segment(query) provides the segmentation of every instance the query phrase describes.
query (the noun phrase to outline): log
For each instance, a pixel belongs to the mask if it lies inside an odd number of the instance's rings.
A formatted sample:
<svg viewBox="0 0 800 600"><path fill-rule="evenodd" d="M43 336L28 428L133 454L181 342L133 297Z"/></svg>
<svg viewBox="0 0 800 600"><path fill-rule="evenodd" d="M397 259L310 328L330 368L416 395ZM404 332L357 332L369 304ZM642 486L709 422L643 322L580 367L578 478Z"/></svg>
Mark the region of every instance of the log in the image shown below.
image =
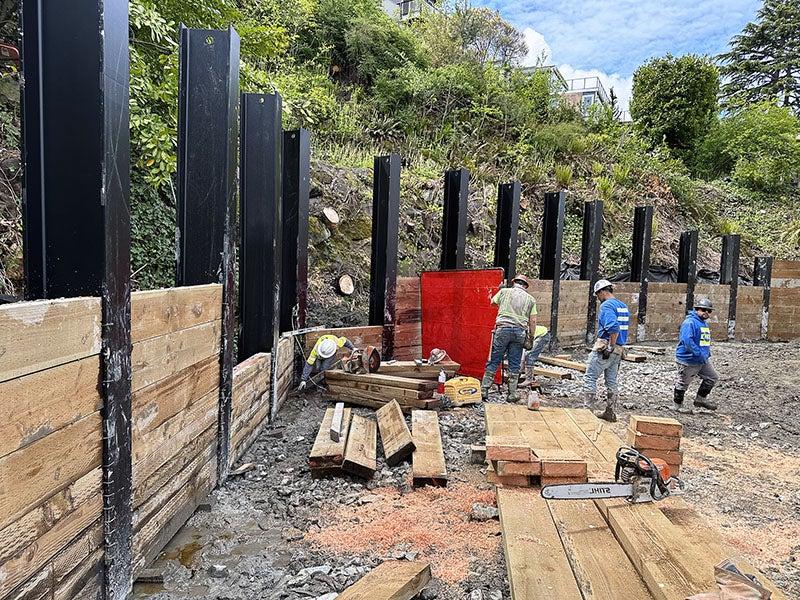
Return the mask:
<svg viewBox="0 0 800 600"><path fill-rule="evenodd" d="M415 445L412 437L397 401L393 400L377 410L376 415L378 425L380 432L386 462L390 467L398 464L413 453Z"/></svg>
<svg viewBox="0 0 800 600"><path fill-rule="evenodd" d="M427 585L431 578L430 564L423 562L397 561L386 561L374 569L353 585L344 590L337 598L337 600L410 600L419 594Z"/></svg>
<svg viewBox="0 0 800 600"><path fill-rule="evenodd" d="M413 410L412 415L412 430L415 447L412 460L413 487L418 487L426 485L441 486L447 486L447 473L437 412L427 411Z"/></svg>
<svg viewBox="0 0 800 600"><path fill-rule="evenodd" d="M355 289L353 278L349 274L345 274L340 276L337 280L337 291L344 296L348 296L352 295Z"/></svg>
<svg viewBox="0 0 800 600"><path fill-rule="evenodd" d="M377 466L376 454L377 434L376 422L371 419L357 415L353 415L348 433L342 468L345 471L366 479L371 478L375 473Z"/></svg>
<svg viewBox="0 0 800 600"><path fill-rule="evenodd" d="M330 430L335 408L328 408L326 412L309 456L309 465L310 469L341 467L344 457L346 442L351 420L351 409L345 407L342 422L342 434L339 441L335 442L330 439Z"/></svg>

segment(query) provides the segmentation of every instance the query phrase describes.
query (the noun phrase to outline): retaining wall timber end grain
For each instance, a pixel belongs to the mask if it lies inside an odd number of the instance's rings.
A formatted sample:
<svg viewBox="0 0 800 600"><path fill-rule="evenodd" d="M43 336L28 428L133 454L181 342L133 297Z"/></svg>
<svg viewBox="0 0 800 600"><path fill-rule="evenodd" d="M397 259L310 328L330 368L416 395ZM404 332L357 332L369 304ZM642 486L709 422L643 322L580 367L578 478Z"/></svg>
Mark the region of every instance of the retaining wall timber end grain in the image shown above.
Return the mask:
<svg viewBox="0 0 800 600"><path fill-rule="evenodd" d="M100 383L101 303L99 297L14 303L0 307L0 598L95 598L99 594L104 553L102 545L102 431Z"/></svg>

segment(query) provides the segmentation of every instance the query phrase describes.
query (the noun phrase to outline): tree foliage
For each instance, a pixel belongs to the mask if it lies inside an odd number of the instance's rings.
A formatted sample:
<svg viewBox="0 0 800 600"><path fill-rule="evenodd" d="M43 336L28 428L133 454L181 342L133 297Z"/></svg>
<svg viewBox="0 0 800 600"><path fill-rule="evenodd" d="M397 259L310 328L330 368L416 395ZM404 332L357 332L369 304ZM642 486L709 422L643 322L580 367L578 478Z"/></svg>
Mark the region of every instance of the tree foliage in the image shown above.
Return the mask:
<svg viewBox="0 0 800 600"><path fill-rule="evenodd" d="M800 115L800 4L795 0L766 0L758 13L756 21L747 24L741 34L734 36L730 44L730 50L718 57L722 65L720 70L723 77L722 96L727 107L734 108L741 107L747 104L767 100L777 100L781 105L790 107Z"/></svg>
<svg viewBox="0 0 800 600"><path fill-rule="evenodd" d="M630 107L632 117L637 127L653 145L664 143L679 156L686 156L704 136L712 124L717 108L717 95L719 88L719 72L708 58L692 55L676 57L669 54L662 58L652 59L638 68L634 74L633 83L633 95Z"/></svg>

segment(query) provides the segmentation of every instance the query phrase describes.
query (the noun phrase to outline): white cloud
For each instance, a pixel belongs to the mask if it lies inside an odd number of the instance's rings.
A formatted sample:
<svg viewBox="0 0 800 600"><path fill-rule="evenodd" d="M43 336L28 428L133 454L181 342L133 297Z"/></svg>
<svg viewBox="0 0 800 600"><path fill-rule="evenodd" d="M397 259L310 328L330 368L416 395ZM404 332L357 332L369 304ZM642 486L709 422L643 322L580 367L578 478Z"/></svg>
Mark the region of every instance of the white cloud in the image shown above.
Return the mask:
<svg viewBox="0 0 800 600"><path fill-rule="evenodd" d="M632 93L633 76L624 77L616 73L610 75L597 69L576 69L567 64L559 65L560 72L566 80L589 77L598 77L606 91L609 95L612 87L618 99L618 104L621 111L629 111L629 105Z"/></svg>
<svg viewBox="0 0 800 600"><path fill-rule="evenodd" d="M526 27L523 31L524 40L528 49L528 53L522 63L526 66L549 65L552 59L552 52L550 47L541 33L530 27Z"/></svg>

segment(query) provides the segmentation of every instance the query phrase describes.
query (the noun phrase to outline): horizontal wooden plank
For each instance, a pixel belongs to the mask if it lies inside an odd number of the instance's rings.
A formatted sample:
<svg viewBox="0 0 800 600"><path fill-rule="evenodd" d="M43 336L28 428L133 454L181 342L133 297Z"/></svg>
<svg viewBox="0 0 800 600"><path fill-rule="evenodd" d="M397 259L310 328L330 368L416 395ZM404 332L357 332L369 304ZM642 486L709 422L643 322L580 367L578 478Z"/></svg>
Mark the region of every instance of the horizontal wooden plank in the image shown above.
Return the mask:
<svg viewBox="0 0 800 600"><path fill-rule="evenodd" d="M337 596L337 600L410 600L418 595L427 585L431 578L430 563L405 561L385 561L343 592Z"/></svg>
<svg viewBox="0 0 800 600"><path fill-rule="evenodd" d="M131 295L131 335L133 343L221 319L222 305L222 284L208 284L195 286L160 289L134 292Z"/></svg>
<svg viewBox="0 0 800 600"><path fill-rule="evenodd" d="M99 298L76 298L72 299L47 300L0 305L0 382L98 354L101 349L101 306Z"/></svg>
<svg viewBox="0 0 800 600"><path fill-rule="evenodd" d="M359 400L366 400L380 403L382 405L395 399L402 407L408 407L424 409L429 408L434 398L417 398L410 396L385 392L376 392L337 385L330 383L328 386L329 395L346 398L342 401L348 402L348 399ZM422 391L421 394L426 395Z"/></svg>
<svg viewBox="0 0 800 600"><path fill-rule="evenodd" d="M101 409L102 403L99 389L100 381L100 356L92 356L0 383L0 457L26 446Z"/></svg>
<svg viewBox="0 0 800 600"><path fill-rule="evenodd" d="M101 464L101 454L102 438L100 413L92 414L0 459L0 529L4 528Z"/></svg>
<svg viewBox="0 0 800 600"><path fill-rule="evenodd" d="M132 360L132 390L136 391L177 373L209 357L218 355L221 341L221 321L215 321L187 329L177 331L166 335L148 339L133 345Z"/></svg>
<svg viewBox="0 0 800 600"><path fill-rule="evenodd" d="M431 381L386 375L376 374L367 374L359 375L346 373L342 371L332 370L325 373L326 380L331 381L336 381L338 385L345 386L351 383L355 383L360 382L384 386L402 388L414 390L424 390L429 391L435 389L437 384Z"/></svg>

